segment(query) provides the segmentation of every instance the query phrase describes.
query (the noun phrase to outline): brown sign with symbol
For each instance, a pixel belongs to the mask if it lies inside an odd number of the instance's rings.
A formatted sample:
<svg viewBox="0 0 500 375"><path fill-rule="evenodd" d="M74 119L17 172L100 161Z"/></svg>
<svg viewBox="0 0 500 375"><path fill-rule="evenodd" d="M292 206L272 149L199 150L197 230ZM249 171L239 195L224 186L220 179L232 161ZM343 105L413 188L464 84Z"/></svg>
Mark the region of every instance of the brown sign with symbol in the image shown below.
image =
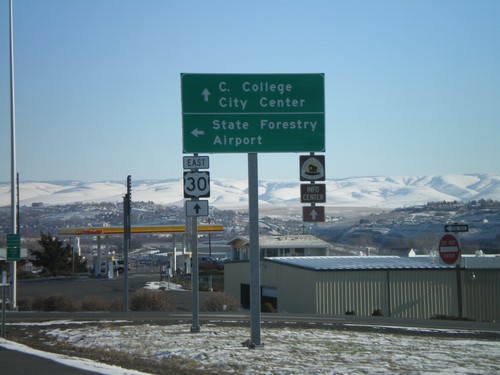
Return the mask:
<svg viewBox="0 0 500 375"><path fill-rule="evenodd" d="M300 155L300 181L325 181L325 155Z"/></svg>

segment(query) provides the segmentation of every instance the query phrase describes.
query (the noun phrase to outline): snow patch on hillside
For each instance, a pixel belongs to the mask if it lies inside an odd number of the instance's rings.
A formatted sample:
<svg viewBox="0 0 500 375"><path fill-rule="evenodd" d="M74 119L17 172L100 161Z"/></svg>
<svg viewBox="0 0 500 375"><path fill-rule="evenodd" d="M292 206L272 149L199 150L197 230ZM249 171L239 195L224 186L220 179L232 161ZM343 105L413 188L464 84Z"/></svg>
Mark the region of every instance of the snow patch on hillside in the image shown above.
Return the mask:
<svg viewBox="0 0 500 375"><path fill-rule="evenodd" d="M380 177L360 177L326 180L326 206L337 207L367 207L390 208L419 205L435 201L466 201L484 199L500 200L500 174L469 174L465 175ZM125 182L95 182L64 181L60 182L20 182L20 205L29 205L38 202L48 205L78 203L121 202L126 192ZM182 178L159 181L132 181L132 201L150 201L158 204L182 206L184 201ZM248 180L239 180L217 179L211 178L211 195L209 199L210 206L222 209L244 209L248 207ZM261 180L259 184L259 205L267 207L279 206L283 207L300 206L300 181L282 180ZM10 183L0 183L0 206L10 205Z"/></svg>

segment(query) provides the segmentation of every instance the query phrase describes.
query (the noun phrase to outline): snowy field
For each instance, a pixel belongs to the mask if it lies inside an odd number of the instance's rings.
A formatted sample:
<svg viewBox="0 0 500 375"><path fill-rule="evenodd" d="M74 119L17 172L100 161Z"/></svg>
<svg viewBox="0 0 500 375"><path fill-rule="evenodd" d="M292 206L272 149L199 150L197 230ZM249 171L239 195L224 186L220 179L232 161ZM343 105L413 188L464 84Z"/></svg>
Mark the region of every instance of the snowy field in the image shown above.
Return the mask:
<svg viewBox="0 0 500 375"><path fill-rule="evenodd" d="M58 321L58 327L40 326L49 337L60 342L70 343L79 348L101 348L107 351L115 350L143 357L153 361L173 356L195 362L200 369L210 369L219 368L220 372L239 374L397 374L401 373L424 374L487 374L500 373L500 341L453 338L453 331L448 331L448 337L413 335L410 329L407 334L369 333L312 328L308 329L298 329L293 327L277 328L266 328L262 330L262 347L251 350L241 344L250 336L248 327L221 326L216 324L203 325L200 333L191 333L188 324L176 325L102 325L98 328L88 325L62 327ZM102 367L99 372L111 374L139 374L132 371L109 370ZM87 361L75 362L78 367L96 370ZM7 342L0 340L0 347Z"/></svg>
<svg viewBox="0 0 500 375"><path fill-rule="evenodd" d="M380 332L363 332L352 330L329 329L328 324L322 328L312 326L306 329L296 327L291 323L277 327L261 327L262 348L249 349L242 344L250 337L250 328L239 326L237 322L214 322L202 325L200 333L190 333L191 324L163 325L134 325L126 321L116 322L90 322L54 321L34 324L53 342L66 343L77 348L101 348L106 351L117 351L153 361L174 357L194 363L198 369L217 369L222 373L245 374L398 374L402 373L421 374L487 374L500 373L500 341L463 338L459 337L462 331L427 329L399 328L404 334L387 333L384 327L379 327ZM35 351L12 342L0 339L0 345L15 350L31 352L44 357L50 356L61 362L77 367L111 375L140 373L78 359L65 358L64 356ZM179 284L152 282L145 285L146 289L181 289Z"/></svg>

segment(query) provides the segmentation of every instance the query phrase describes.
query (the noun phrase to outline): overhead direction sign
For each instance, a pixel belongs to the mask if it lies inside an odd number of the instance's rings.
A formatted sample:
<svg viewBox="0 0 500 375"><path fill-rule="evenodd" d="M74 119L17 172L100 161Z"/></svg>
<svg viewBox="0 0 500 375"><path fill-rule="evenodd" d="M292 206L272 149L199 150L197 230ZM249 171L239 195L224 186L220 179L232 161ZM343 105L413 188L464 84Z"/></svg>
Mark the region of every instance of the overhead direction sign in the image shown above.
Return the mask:
<svg viewBox="0 0 500 375"><path fill-rule="evenodd" d="M262 152L325 152L324 74L181 74L182 117L183 121L183 153L239 153Z"/></svg>
<svg viewBox="0 0 500 375"><path fill-rule="evenodd" d="M446 234L440 239L439 246L439 255L441 259L445 264L452 265L458 262L460 258L461 248L460 250L460 245L457 238L451 234Z"/></svg>
<svg viewBox="0 0 500 375"><path fill-rule="evenodd" d="M456 223L454 224L446 224L444 227L444 231L449 233L450 232L454 233L457 232L468 232L469 230L469 226L466 224L460 224Z"/></svg>

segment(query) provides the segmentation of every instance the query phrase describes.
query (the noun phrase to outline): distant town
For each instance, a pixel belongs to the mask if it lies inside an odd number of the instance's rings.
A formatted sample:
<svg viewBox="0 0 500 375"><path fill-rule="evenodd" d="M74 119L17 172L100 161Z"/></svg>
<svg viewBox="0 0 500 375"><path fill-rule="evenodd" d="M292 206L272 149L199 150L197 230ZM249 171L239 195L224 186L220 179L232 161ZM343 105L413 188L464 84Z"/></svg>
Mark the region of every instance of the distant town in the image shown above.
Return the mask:
<svg viewBox="0 0 500 375"><path fill-rule="evenodd" d="M316 224L304 223L301 214L287 209L269 209L260 213L260 235L286 235L311 234L333 245L340 255L405 255L412 249L418 254L429 254L437 250L437 243L444 230L444 225L450 223L468 223L469 231L460 235L463 252L472 254L479 250L485 253L500 253L500 201L482 200L467 202L432 202L422 205L391 210L371 209L361 209L351 210L328 207L325 222ZM40 202L19 208L19 229L23 242L23 248L35 247L41 233L50 234L57 237L60 229L71 227L82 227L123 226L123 205L118 203L79 203L63 205L45 205ZM131 221L133 226L158 225L185 225L184 207L159 205L152 202L133 202ZM248 215L246 211L210 209L210 217L200 219L199 223L222 224L225 232L211 234L211 241L225 243L238 236L248 236ZM162 251L172 239L170 235L141 234L132 236L132 249L148 248ZM10 207L0 207L0 247L5 247L6 235L10 229ZM120 236L111 236L110 244L118 256L122 252L124 239ZM83 236L80 241L83 253L93 248L95 241L91 236ZM208 241L208 235L199 239L200 243Z"/></svg>

